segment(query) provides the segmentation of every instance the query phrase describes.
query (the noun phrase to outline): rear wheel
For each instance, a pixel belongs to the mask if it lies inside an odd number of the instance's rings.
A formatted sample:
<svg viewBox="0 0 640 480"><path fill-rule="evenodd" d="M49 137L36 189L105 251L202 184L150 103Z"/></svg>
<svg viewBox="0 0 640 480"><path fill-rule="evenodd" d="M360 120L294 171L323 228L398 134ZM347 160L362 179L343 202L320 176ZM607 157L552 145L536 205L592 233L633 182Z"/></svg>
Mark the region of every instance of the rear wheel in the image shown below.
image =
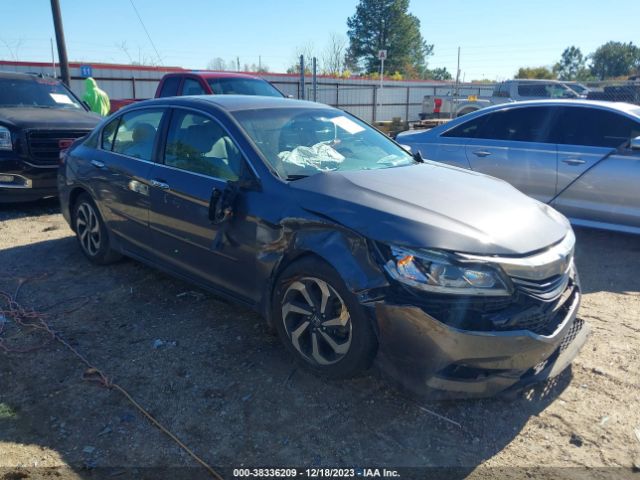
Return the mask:
<svg viewBox="0 0 640 480"><path fill-rule="evenodd" d="M355 297L346 287L338 273L325 263L315 258L306 258L289 266L281 276L276 290L273 308L273 314L277 331L282 341L293 356L308 369L323 375L336 378L353 376L368 368L375 353L376 340L371 323Z"/></svg>
<svg viewBox="0 0 640 480"><path fill-rule="evenodd" d="M106 226L94 202L88 194L81 194L78 198L74 206L74 216L73 214L75 232L82 251L87 258L94 263L99 264L107 264L112 263L120 259L122 255L110 248L109 235Z"/></svg>

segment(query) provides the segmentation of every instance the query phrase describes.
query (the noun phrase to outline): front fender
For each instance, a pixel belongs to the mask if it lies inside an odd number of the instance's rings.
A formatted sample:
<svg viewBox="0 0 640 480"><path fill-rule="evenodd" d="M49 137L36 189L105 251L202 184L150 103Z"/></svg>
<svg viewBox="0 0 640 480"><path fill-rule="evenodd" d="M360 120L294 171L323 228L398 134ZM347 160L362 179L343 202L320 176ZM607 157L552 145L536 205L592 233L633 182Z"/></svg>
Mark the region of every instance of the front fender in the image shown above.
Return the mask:
<svg viewBox="0 0 640 480"><path fill-rule="evenodd" d="M356 233L332 223L306 223L292 222L284 227L286 232L284 236L287 240L283 242L278 242L282 247L277 255L278 259L273 266L267 290L268 294L263 297L262 311L268 323L272 324L271 313L271 304L274 289L280 275L286 267L296 260L308 255L313 255L321 259L336 270L345 283L346 287L364 302L369 298L368 292L388 285L387 279L372 254L368 240L362 236ZM262 260L267 261L271 255L266 255Z"/></svg>
<svg viewBox="0 0 640 480"><path fill-rule="evenodd" d="M379 266L373 257L367 240L363 237L350 232L332 229L313 229L315 230L297 232L291 245L291 251L292 255L307 253L314 254L321 258L334 268L340 275L349 290L356 294L366 290L382 287L388 285L386 279Z"/></svg>

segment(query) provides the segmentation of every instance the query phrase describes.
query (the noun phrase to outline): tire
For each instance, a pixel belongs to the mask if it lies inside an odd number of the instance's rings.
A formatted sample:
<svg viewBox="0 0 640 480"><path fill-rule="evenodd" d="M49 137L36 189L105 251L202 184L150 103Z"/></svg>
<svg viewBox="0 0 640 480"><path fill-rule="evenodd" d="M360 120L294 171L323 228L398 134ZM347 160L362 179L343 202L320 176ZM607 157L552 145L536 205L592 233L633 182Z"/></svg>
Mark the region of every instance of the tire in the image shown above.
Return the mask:
<svg viewBox="0 0 640 480"><path fill-rule="evenodd" d="M277 280L272 303L272 318L280 339L295 360L305 368L319 375L330 378L345 378L354 376L369 368L376 352L377 340L370 320L355 297L347 288L341 277L333 268L317 257L307 257L293 263L284 270Z"/></svg>
<svg viewBox="0 0 640 480"><path fill-rule="evenodd" d="M88 194L84 193L77 198L73 208L73 216L74 228L78 242L83 253L91 262L100 265L105 265L113 263L121 259L122 255L110 247L109 237L109 233L105 224L94 202Z"/></svg>

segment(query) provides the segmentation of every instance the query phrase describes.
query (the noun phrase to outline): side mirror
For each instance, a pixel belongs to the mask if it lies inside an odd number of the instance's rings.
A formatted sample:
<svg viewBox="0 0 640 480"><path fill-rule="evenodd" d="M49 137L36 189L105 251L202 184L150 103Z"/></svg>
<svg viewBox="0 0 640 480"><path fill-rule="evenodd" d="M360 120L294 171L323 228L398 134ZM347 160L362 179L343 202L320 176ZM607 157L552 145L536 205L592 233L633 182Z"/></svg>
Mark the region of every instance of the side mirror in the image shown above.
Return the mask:
<svg viewBox="0 0 640 480"><path fill-rule="evenodd" d="M208 215L209 219L213 224L218 225L228 221L233 215L233 208L237 192L237 185L233 182L228 182L224 188L225 189L214 188L211 195Z"/></svg>
<svg viewBox="0 0 640 480"><path fill-rule="evenodd" d="M640 150L640 136L637 137L633 138L632 138L630 142L630 149L636 151Z"/></svg>

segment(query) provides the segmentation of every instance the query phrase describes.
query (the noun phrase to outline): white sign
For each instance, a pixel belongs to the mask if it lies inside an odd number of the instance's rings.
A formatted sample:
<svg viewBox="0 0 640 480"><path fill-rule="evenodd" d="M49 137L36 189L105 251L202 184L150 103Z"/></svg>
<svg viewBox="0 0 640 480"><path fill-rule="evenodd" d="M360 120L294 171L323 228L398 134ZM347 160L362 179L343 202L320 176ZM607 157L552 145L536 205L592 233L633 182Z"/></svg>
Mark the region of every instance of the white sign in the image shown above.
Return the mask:
<svg viewBox="0 0 640 480"><path fill-rule="evenodd" d="M382 60L386 60L387 58L387 50L379 50L378 55L378 59Z"/></svg>
<svg viewBox="0 0 640 480"><path fill-rule="evenodd" d="M55 93L49 93L50 96L56 103L61 104L68 104L72 105L74 104L70 97L69 96L65 94Z"/></svg>

